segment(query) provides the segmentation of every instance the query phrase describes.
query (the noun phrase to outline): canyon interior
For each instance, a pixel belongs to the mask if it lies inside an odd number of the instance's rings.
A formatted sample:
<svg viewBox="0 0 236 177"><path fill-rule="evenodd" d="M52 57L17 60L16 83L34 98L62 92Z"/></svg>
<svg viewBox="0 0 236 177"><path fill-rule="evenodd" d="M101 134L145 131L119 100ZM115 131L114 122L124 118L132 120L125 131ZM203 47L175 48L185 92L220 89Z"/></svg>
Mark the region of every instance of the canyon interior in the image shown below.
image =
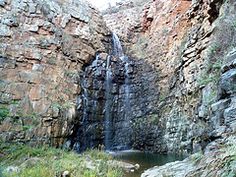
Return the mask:
<svg viewBox="0 0 236 177"><path fill-rule="evenodd" d="M100 148L111 151L134 149L142 151L165 154L174 153L190 155L185 160L171 163L145 171L142 177L155 176L232 176L236 174L235 156L236 110L236 72L235 68L236 54L236 2L232 0L143 0L123 1L101 12L86 1L82 0L23 0L0 0L0 139L4 142L19 142L34 146L41 145L48 145L56 147L61 147L82 152L89 149Z"/></svg>

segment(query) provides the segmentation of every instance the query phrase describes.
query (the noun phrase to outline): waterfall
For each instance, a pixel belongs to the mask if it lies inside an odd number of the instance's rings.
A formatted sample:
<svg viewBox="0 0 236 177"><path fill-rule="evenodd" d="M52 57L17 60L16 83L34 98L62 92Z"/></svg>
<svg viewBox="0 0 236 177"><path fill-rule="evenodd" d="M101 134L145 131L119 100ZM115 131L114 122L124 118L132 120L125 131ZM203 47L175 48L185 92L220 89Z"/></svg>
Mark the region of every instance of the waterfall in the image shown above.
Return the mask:
<svg viewBox="0 0 236 177"><path fill-rule="evenodd" d="M83 101L83 116L82 121L84 124L87 119L88 115L87 116L88 101L89 100L88 95L87 83L86 85L87 82L86 77L86 69L83 75L82 85L83 95L82 93Z"/></svg>
<svg viewBox="0 0 236 177"><path fill-rule="evenodd" d="M121 43L119 39L119 38L116 33L112 33L113 48L113 56L119 57L120 58L124 57L123 49L121 45Z"/></svg>
<svg viewBox="0 0 236 177"><path fill-rule="evenodd" d="M92 62L92 67L97 67L98 66L99 54L96 54L95 60Z"/></svg>
<svg viewBox="0 0 236 177"><path fill-rule="evenodd" d="M129 57L124 54L122 46L118 36L117 36L114 32L112 36L113 44L113 51L112 53L114 57L119 58L122 63L125 77L124 84L121 88L123 87L124 92L120 94L122 95L122 100L120 100L121 108L120 112L121 111L123 113L123 117L120 117L120 115L118 115L120 120L122 120L122 132L118 132L121 130L116 130L114 139L119 141L117 142L119 143L115 142L113 143L116 144L117 147L113 147L116 149L128 149L130 144L130 131L131 127L130 122L130 113L131 109L130 102L130 85L131 81L129 73L129 69L130 65Z"/></svg>
<svg viewBox="0 0 236 177"><path fill-rule="evenodd" d="M120 40L114 32L112 36L113 44L113 49L110 56L109 54L105 59L98 54L92 63L84 68L84 72L81 76L81 84L82 94L80 97L78 109L79 121L78 128L76 131L76 137L73 141L74 145L73 146L79 153L89 148L99 147L99 145L105 144L105 150L124 149L129 148L131 127L130 122L130 113L131 109L130 102L130 88L131 81L130 70L131 66L129 58L124 55Z"/></svg>
<svg viewBox="0 0 236 177"><path fill-rule="evenodd" d="M110 150L111 146L112 130L112 114L111 116L112 110L111 112L112 104L112 97L111 93L112 85L112 73L110 63L111 56L109 56L107 57L106 70L105 87L105 100L106 98L105 107L105 132L104 130L105 138L105 148L106 150Z"/></svg>
<svg viewBox="0 0 236 177"><path fill-rule="evenodd" d="M131 108L130 105L130 80L129 69L129 65L128 56L125 64L125 83L124 88L125 86L125 100L124 104L125 108L125 119L128 123L129 121L128 122L129 114L129 113L131 109L129 108Z"/></svg>
<svg viewBox="0 0 236 177"><path fill-rule="evenodd" d="M122 46L120 41L118 37L114 32L112 36L113 43L113 47L112 56L107 56L106 67L105 90L105 101L106 99L105 106L105 130L104 132L105 138L104 142L106 150L110 150L112 148L113 134L113 120L112 109L113 97L111 92L112 90L112 78L111 61L111 57L116 57L120 59L124 64L125 77L124 90L124 98L123 102L124 112L124 117L123 119L125 123L124 124L124 128L130 128L129 120L130 104L129 95L130 97L130 87L129 66L129 59L128 57L124 55ZM126 146L125 142L121 142L123 143L118 146L122 147Z"/></svg>
<svg viewBox="0 0 236 177"><path fill-rule="evenodd" d="M130 108L130 98L129 100L130 94L130 84L129 67L129 57L124 55L122 46L120 41L119 38L116 33L113 33L112 37L113 41L113 55L117 57L125 63L124 65L125 73L125 82L124 86L125 96L124 100L125 116L125 120L127 120L129 116Z"/></svg>

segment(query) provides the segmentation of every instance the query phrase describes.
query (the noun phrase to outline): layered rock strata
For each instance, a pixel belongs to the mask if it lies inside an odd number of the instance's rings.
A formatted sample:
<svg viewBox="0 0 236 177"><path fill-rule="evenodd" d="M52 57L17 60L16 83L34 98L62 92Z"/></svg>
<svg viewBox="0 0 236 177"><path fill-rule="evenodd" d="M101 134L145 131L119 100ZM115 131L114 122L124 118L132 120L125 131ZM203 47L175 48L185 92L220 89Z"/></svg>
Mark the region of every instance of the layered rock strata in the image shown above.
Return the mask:
<svg viewBox="0 0 236 177"><path fill-rule="evenodd" d="M16 141L29 142L33 144L37 144L41 143L46 144L60 145L64 142L65 138L71 135L76 117L76 97L81 93L79 73L82 71L82 67L93 59L97 51L104 52L109 52L109 33L99 13L87 3L83 1L71 0L67 1L51 0L38 1L28 0L24 1L18 0L4 0L0 2L0 105L0 136L3 141Z"/></svg>
<svg viewBox="0 0 236 177"><path fill-rule="evenodd" d="M125 3L123 7L105 12L104 17L109 27L121 36L126 47L127 53L134 58L139 58L150 65L156 73L149 74L157 77L157 82L148 85L158 88L158 100L154 114L148 114L135 120L141 122L138 129L138 136L141 135L134 143L134 148L158 152L194 152L205 148L206 144L215 138L212 134L216 128L213 122L221 122L219 116L213 120L210 119L212 113L211 104L217 100L217 83L219 79L219 69L223 60L224 52L229 50L229 45L233 43L222 31L221 24L226 24L224 30L233 37L235 31L229 21L234 19L234 2L232 1L184 1L170 0L168 1L157 0L145 2L135 1L131 4ZM151 124L153 119L156 124ZM228 74L224 77L230 77ZM229 102L226 99L225 104ZM223 48L220 43L224 44Z"/></svg>

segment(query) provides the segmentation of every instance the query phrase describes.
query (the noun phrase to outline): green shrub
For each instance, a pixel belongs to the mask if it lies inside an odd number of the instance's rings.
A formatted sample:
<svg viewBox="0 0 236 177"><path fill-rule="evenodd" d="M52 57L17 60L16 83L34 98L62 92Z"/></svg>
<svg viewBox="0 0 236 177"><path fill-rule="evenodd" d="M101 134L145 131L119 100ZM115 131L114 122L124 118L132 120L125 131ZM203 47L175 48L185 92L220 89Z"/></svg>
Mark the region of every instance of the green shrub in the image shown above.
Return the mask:
<svg viewBox="0 0 236 177"><path fill-rule="evenodd" d="M198 76L197 83L199 86L204 86L210 84L208 83L212 83L217 84L220 78L220 74L219 73L214 75L214 74L212 75L208 74L205 72L201 74L199 78Z"/></svg>
<svg viewBox="0 0 236 177"><path fill-rule="evenodd" d="M23 127L23 131L27 131L32 129L34 126L32 125L24 125Z"/></svg>
<svg viewBox="0 0 236 177"><path fill-rule="evenodd" d="M60 109L58 110L65 109L69 109L74 107L74 104L71 102L69 101L64 102L63 104L56 102L52 103L51 107L54 109Z"/></svg>
<svg viewBox="0 0 236 177"><path fill-rule="evenodd" d="M60 103L56 102L52 103L51 107L54 109L61 109L62 107Z"/></svg>
<svg viewBox="0 0 236 177"><path fill-rule="evenodd" d="M51 65L56 65L57 63L57 59L54 57L50 57L52 58L48 58L47 63Z"/></svg>
<svg viewBox="0 0 236 177"><path fill-rule="evenodd" d="M68 101L66 102L62 105L63 110L64 109L69 109L74 107L74 104L72 102Z"/></svg>
<svg viewBox="0 0 236 177"><path fill-rule="evenodd" d="M208 61L208 62L206 69L201 73L202 74L198 77L197 82L199 86L205 85L204 86L210 83L214 83L216 85L219 81L221 73L221 68L223 64L223 60L219 59L221 60L217 60L213 62L214 61ZM215 46L213 49L211 47L211 53L214 53L216 50Z"/></svg>
<svg viewBox="0 0 236 177"><path fill-rule="evenodd" d="M8 108L4 106L0 106L0 123L2 121L9 116L10 112Z"/></svg>
<svg viewBox="0 0 236 177"><path fill-rule="evenodd" d="M79 77L79 75L78 71L66 70L65 71L64 75L65 73L65 77L73 78L74 77Z"/></svg>
<svg viewBox="0 0 236 177"><path fill-rule="evenodd" d="M200 161L203 157L203 153L201 152L197 152L199 153L196 153L191 156L190 157L191 160L195 165L200 162Z"/></svg>

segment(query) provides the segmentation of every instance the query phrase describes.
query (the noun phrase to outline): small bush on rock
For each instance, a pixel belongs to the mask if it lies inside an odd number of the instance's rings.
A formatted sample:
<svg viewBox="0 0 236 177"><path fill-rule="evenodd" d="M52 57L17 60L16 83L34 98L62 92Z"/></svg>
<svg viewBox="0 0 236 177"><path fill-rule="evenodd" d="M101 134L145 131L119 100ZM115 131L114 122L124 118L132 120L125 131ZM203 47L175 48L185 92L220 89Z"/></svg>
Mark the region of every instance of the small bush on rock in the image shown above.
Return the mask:
<svg viewBox="0 0 236 177"><path fill-rule="evenodd" d="M4 119L8 117L10 112L8 108L3 106L0 106L0 122L4 120Z"/></svg>

